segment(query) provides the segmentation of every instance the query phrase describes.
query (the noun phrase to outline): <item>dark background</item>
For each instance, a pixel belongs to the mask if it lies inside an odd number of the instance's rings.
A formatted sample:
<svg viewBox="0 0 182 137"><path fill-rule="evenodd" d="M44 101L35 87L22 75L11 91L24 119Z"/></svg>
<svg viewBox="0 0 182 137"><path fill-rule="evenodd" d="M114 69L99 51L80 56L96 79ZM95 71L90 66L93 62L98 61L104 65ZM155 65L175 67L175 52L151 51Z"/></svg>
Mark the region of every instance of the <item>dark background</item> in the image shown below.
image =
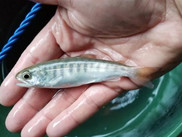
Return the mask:
<svg viewBox="0 0 182 137"><path fill-rule="evenodd" d="M0 3L0 49L8 41L9 37L13 35L14 32L18 27L27 14L31 9L31 8L35 3L32 2L27 0L1 0ZM31 24L26 28L26 30L19 39L13 46L13 48L8 54L8 55L4 61L7 67L8 71L12 68L15 63L23 51L33 39L36 35L47 23L55 13L56 6L44 5L43 5L41 10L37 13L36 17L32 20Z"/></svg>
<svg viewBox="0 0 182 137"><path fill-rule="evenodd" d="M33 3L29 1L19 0L5 0L7 1L3 0L5 1L0 1L0 46L4 45L8 39L11 34L13 33L14 29L18 27L19 24L26 14L30 9L33 4Z"/></svg>

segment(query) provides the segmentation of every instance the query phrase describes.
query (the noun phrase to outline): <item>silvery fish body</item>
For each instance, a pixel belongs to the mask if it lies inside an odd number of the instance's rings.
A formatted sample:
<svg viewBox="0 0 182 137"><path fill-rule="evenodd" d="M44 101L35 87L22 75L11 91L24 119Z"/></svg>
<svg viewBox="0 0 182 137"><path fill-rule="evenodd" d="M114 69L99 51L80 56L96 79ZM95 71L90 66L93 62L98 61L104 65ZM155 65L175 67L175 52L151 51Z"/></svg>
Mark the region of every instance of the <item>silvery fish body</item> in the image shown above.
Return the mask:
<svg viewBox="0 0 182 137"><path fill-rule="evenodd" d="M18 86L27 87L49 88L61 88L74 87L86 84L100 82L114 79L115 78L124 77L122 76L131 78L136 76L137 74L137 69L134 67L125 66L115 62L97 59L88 58L80 57L70 57L72 58L58 59L38 64L27 68L19 72L16 76L17 79L23 83L17 83Z"/></svg>

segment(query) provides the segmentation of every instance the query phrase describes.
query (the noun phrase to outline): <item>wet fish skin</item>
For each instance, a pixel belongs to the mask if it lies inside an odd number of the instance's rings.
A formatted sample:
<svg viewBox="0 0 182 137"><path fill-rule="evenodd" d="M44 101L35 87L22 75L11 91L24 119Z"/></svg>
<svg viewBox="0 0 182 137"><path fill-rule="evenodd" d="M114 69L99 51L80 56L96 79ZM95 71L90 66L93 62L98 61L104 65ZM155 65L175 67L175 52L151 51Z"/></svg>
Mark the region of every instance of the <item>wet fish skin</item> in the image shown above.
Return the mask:
<svg viewBox="0 0 182 137"><path fill-rule="evenodd" d="M74 87L86 84L100 82L115 79L113 78L123 77L136 78L138 74L138 68L123 65L119 63L115 62L97 59L88 58L80 57L70 57L72 58L58 59L38 64L27 68L19 72L16 76L17 79L23 83L17 83L18 86L27 87L49 88L63 88ZM29 78L24 77L27 75Z"/></svg>

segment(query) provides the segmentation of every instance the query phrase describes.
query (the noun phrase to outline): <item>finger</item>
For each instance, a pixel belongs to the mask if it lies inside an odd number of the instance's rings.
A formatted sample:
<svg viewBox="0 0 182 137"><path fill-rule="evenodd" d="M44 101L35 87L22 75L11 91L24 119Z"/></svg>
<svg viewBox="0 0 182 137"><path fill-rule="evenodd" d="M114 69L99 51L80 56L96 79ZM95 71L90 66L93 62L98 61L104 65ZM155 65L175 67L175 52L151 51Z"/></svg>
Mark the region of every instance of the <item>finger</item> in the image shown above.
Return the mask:
<svg viewBox="0 0 182 137"><path fill-rule="evenodd" d="M38 89L32 88L28 90L21 100L19 100L8 115L6 121L6 126L9 131L14 132L20 131L29 120L41 109L49 102L54 94L55 94L56 90L44 89Z"/></svg>
<svg viewBox="0 0 182 137"><path fill-rule="evenodd" d="M22 97L26 90L27 89L16 86L17 81L15 78L16 73L22 69L28 66L30 66L37 63L57 58L61 56L62 52L58 45L57 45L56 41L52 32L52 27L54 23L54 19L52 19L46 26L36 37L23 53L18 61L12 70L5 79L0 88L0 104L7 106L13 105L14 104Z"/></svg>
<svg viewBox="0 0 182 137"><path fill-rule="evenodd" d="M87 86L84 86L80 87L68 89L65 89L63 92L59 92L38 114L29 121L23 129L21 133L22 137L37 136L43 136L46 132L46 128L49 123L60 113L72 104L87 88Z"/></svg>
<svg viewBox="0 0 182 137"><path fill-rule="evenodd" d="M96 112L98 111L100 107L115 97L119 95L119 93L103 85L99 84L100 85L94 85L86 90L79 98L79 99L72 104L72 105L60 114L49 124L47 128L47 132L48 136L63 136L65 135L78 125L86 120Z"/></svg>
<svg viewBox="0 0 182 137"><path fill-rule="evenodd" d="M120 89L127 90L127 91L130 90L136 89L140 87L138 86L129 79L130 78L124 77L122 77L118 79L113 81L109 81L103 82L103 84L111 88L112 89L114 89L116 91L120 91Z"/></svg>

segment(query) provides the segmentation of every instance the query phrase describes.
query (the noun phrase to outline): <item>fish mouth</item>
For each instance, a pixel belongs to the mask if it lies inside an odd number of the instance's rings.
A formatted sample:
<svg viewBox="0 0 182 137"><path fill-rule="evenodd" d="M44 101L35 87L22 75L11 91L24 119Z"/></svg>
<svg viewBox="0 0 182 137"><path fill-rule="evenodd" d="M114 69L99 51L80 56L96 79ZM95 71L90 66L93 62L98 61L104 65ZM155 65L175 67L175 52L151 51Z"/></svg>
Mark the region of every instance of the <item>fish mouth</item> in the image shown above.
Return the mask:
<svg viewBox="0 0 182 137"><path fill-rule="evenodd" d="M32 87L30 84L26 83L16 83L17 86L24 87L28 87L26 88Z"/></svg>

